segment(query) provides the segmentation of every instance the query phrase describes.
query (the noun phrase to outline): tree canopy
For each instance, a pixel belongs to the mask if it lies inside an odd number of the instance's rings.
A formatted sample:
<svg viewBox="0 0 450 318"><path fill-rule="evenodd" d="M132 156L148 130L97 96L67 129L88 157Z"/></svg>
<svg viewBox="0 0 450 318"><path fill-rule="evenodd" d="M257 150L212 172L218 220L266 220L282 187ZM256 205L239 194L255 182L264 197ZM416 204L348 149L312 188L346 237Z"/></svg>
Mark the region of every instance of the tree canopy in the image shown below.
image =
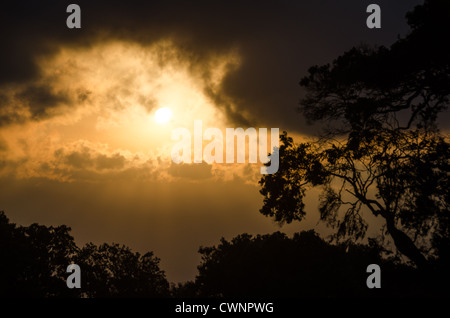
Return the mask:
<svg viewBox="0 0 450 318"><path fill-rule="evenodd" d="M299 82L306 90L306 95L301 101L299 109L310 122L326 122L326 128L314 141L297 144L285 132L281 137L281 145L279 150L280 166L278 173L264 176L260 181L264 202L261 213L281 223L302 220L306 214L304 201L306 190L311 187L321 187L319 210L321 219L336 229L336 238L360 239L365 236L368 225L364 213L370 213L385 220L381 238L386 233L393 241L397 251L406 256L418 267L426 268L434 261L448 259L450 234L449 225L449 138L441 133L437 124L438 114L447 109L449 103L450 85L450 49L446 42L450 35L450 5L447 1L429 0L406 15L411 31L404 39L400 39L390 47L370 47L363 45L352 49L335 59L332 64L311 67L308 74Z"/></svg>
<svg viewBox="0 0 450 318"><path fill-rule="evenodd" d="M116 244L102 244L98 246L89 243L80 250L75 259L76 263L83 269L82 279L84 283L82 291L89 297L167 297L169 294L169 285L164 273L159 267L159 259L154 256L152 252L148 252L142 255L138 252L134 253L127 246Z"/></svg>
<svg viewBox="0 0 450 318"><path fill-rule="evenodd" d="M102 244L98 246L90 243L81 248L76 245L73 238L70 234L70 228L64 225L56 227L33 224L29 226L19 226L9 221L4 212L0 212L0 296L5 297L133 297L166 297L169 293L169 284L164 273L159 267L159 259L150 252L143 255L131 251L128 247L115 244ZM72 263L79 265L81 269L82 289L69 289L66 285L66 280L69 275L66 271L67 266Z"/></svg>
<svg viewBox="0 0 450 318"><path fill-rule="evenodd" d="M397 296L428 296L445 292L431 288L417 270L391 259L382 257L383 248L373 241L368 245L349 243L331 244L325 241L311 230L293 234L292 239L280 232L264 235L241 234L228 241L223 238L218 246L202 247L199 251L202 256L202 263L198 267L199 273L194 281L178 287L179 294L186 297L265 297L274 298L297 297L360 297ZM369 264L379 264L382 269L382 289L369 289L366 285L366 269Z"/></svg>

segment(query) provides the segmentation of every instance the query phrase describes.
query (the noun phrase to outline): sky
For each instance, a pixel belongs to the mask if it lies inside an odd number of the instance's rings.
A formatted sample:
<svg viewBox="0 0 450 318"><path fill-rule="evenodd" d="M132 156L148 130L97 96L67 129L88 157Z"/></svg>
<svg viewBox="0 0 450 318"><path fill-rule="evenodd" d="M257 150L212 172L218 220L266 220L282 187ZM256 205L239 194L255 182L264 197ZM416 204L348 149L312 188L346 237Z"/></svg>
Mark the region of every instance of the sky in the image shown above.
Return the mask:
<svg viewBox="0 0 450 318"><path fill-rule="evenodd" d="M194 279L200 259L198 247L218 244L221 237L229 239L240 233L263 234L280 230L289 234L311 228L327 234L325 226L318 222L317 192L312 191L307 198L308 215L305 221L281 227L259 213L263 197L259 194L260 164L174 164L171 158L171 150L176 142L171 137L173 130L181 126L193 132L194 120L201 120L204 128L278 128L300 140L318 135L321 127L307 124L296 108L304 93L298 84L310 66L328 63L352 47L363 43L388 46L409 32L404 15L423 1L376 1L381 8L382 29L368 29L366 7L374 1L345 0L295 1L78 1L17 1L2 5L0 12L0 164L0 207L13 222L24 225L36 222L47 225L69 225L77 244L111 242L124 244L139 252L153 251L160 259L169 281L176 282ZM81 7L81 29L68 29L66 8L72 2ZM155 121L155 112L162 107L170 109L172 116L165 124Z"/></svg>

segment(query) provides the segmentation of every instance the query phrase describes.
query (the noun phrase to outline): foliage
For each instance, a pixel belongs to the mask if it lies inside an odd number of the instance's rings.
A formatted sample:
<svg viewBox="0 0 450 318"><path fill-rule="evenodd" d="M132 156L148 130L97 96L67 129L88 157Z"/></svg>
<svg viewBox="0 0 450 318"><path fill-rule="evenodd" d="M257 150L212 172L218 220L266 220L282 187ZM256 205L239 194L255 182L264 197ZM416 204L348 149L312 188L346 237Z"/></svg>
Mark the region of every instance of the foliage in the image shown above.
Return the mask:
<svg viewBox="0 0 450 318"><path fill-rule="evenodd" d="M133 252L127 247L116 244L104 244L97 246L91 243L82 248L77 247L73 238L69 233L71 229L66 226L50 227L34 224L27 227L17 226L9 221L4 212L0 212L0 296L5 297L131 297L161 297L168 296L169 286L163 271L159 269L159 259L150 252L143 255ZM70 274L66 273L66 268L71 262L80 265L82 289L69 289L66 285L66 279Z"/></svg>
<svg viewBox="0 0 450 318"><path fill-rule="evenodd" d="M222 239L218 246L206 247L201 248L202 262L195 283L197 287L196 295L200 297L268 297L273 298L296 297L349 297L410 296L429 295L437 292L412 268L381 257L382 248L373 241L368 245L345 243L334 245L326 242L313 231L305 231L300 233L296 233L290 238L279 232L271 234L253 236L246 234L241 234L229 241ZM366 266L373 263L381 265L383 285L381 289L375 290L368 289L366 285ZM190 294L192 296L192 282L189 282Z"/></svg>
<svg viewBox="0 0 450 318"><path fill-rule="evenodd" d="M160 297L167 296L169 285L166 279L163 271L159 269L159 259L150 252L143 255L139 253L133 253L128 247L117 244L110 245L105 243L98 246L90 243L81 249L76 258L77 262L83 270L82 280L84 284L83 291L87 297Z"/></svg>
<svg viewBox="0 0 450 318"><path fill-rule="evenodd" d="M389 48L384 47L372 48L365 46L352 49L336 59L332 65L314 66L300 83L307 91L306 97L302 100L300 110L312 122L326 121L327 126L322 135L314 141L297 144L285 133L281 136L280 157L280 168L277 174L264 176L260 181L264 204L260 213L274 218L279 223L301 221L305 215L304 199L306 190L310 187L322 187L319 206L321 219L336 229L336 238L363 239L368 226L364 213L370 213L385 220L384 232L389 234L399 252L406 256L418 266L426 268L431 260L441 258L450 245L449 216L449 139L440 133L436 123L438 114L448 107L450 90L450 49L444 40L450 36L450 3L438 0L426 2L407 15L412 31L405 39L400 39Z"/></svg>

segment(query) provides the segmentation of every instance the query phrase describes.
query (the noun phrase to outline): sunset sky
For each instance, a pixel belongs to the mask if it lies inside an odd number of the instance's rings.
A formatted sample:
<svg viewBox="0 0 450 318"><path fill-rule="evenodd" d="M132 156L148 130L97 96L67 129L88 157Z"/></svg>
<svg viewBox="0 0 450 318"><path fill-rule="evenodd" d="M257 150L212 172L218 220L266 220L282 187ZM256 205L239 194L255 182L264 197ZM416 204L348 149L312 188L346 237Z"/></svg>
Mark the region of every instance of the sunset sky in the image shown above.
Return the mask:
<svg viewBox="0 0 450 318"><path fill-rule="evenodd" d="M0 66L0 207L13 222L24 225L36 222L46 225L69 225L77 244L111 242L122 243L139 252L154 251L171 282L193 280L199 260L198 247L217 244L222 236L228 239L241 233L261 234L281 230L289 234L304 229L314 228L325 233L326 227L318 223L317 194L312 191L308 198L308 216L305 222L280 227L259 213L263 199L259 192L260 165L240 164L173 164L170 151L176 142L170 139L174 128L183 127L193 131L194 120L202 120L204 127L280 128L299 140L319 133L319 126L309 126L296 110L303 92L298 83L311 65L328 63L351 47L363 43L389 45L408 31L404 14L423 1L377 1L382 11L382 29L372 30L366 27L366 7L374 1L195 1L72 1L17 1L2 5L0 12L1 35ZM81 8L81 29L67 29L66 6L76 2ZM155 112L163 106L171 110L171 117L164 123L155 120Z"/></svg>

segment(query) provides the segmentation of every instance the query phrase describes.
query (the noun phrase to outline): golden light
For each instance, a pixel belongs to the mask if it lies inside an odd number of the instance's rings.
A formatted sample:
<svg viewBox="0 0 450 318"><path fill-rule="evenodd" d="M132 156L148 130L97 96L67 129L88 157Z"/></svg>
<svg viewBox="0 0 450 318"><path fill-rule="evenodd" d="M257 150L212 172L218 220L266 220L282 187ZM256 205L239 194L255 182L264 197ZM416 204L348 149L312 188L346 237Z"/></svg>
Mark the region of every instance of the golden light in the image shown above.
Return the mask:
<svg viewBox="0 0 450 318"><path fill-rule="evenodd" d="M38 162L48 162L55 151L73 144L90 142L93 148L101 148L102 153L111 154L129 152L130 158L155 158L164 158L171 165L171 148L176 141L170 142L172 130L178 126L193 130L194 120L203 120L203 127L216 127L221 129L226 127L226 114L205 91L206 87L214 92L220 92L223 79L232 66L238 66L240 62L238 53L234 51L202 61L201 67L194 67L189 59L180 59L181 54L171 42L165 41L146 46L125 42L116 41L99 44L85 49L63 48L56 54L38 60L43 83L51 83L54 93L66 92L76 107L61 106L52 108L52 115L41 121L29 121L33 124L26 131L21 125L15 130L7 130L12 134L7 136L4 127L0 127L0 137L11 141L10 149L17 149L17 156L23 155L19 139L24 138L37 149L32 153L42 159L29 162L38 167ZM18 86L10 89L12 102L23 88ZM209 70L206 76L203 71L203 66ZM83 103L79 98L83 95ZM17 98L18 104L23 102Z"/></svg>
<svg viewBox="0 0 450 318"><path fill-rule="evenodd" d="M163 108L158 109L155 114L155 120L156 122L161 124L165 123L169 121L172 115L172 113L170 109L166 107L161 107Z"/></svg>

